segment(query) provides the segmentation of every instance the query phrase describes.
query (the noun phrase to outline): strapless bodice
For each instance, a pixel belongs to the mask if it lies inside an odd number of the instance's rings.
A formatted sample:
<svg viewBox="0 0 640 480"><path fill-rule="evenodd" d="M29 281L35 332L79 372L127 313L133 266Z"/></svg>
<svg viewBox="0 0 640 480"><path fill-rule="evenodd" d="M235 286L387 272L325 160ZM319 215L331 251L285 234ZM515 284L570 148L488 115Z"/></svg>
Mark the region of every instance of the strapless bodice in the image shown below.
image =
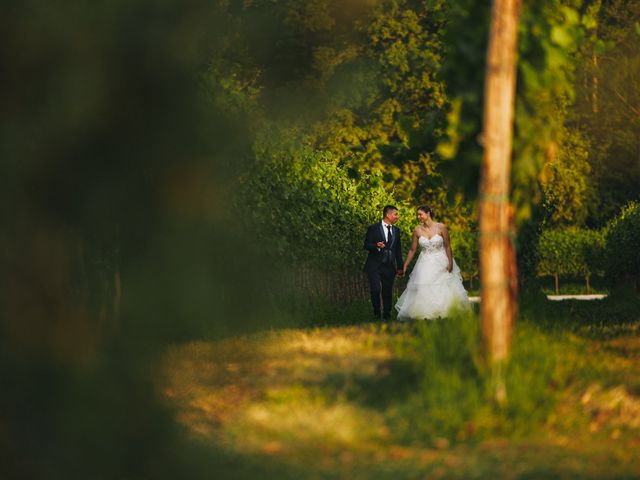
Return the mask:
<svg viewBox="0 0 640 480"><path fill-rule="evenodd" d="M425 254L435 253L440 251L444 251L444 244L443 237L438 234L434 234L430 239L424 236L420 236L418 241L420 246L422 250Z"/></svg>

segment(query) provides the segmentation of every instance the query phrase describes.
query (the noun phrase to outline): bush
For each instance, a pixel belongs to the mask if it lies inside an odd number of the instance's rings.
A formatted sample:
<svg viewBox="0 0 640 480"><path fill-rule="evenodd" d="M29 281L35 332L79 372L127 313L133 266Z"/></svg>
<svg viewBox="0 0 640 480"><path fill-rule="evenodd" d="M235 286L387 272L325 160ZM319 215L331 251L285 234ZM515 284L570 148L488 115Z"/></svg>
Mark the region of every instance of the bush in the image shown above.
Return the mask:
<svg viewBox="0 0 640 480"><path fill-rule="evenodd" d="M245 229L254 233L257 248L263 252L264 261L271 265L271 279L267 288L274 297L299 296L307 300L346 303L368 297L362 270L366 255L363 242L367 226L381 219L383 205L394 204L400 209L400 227L405 243L409 238L414 212L405 205L395 202L392 195L385 190L381 175L376 174L356 176L330 153L299 146L284 148L281 144L257 150L255 164L242 178L237 215L246 224Z"/></svg>
<svg viewBox="0 0 640 480"><path fill-rule="evenodd" d="M254 168L243 180L243 193L244 207L249 210L249 218L258 237L273 244L272 253L288 262L298 264L302 262L328 270L356 270L362 267L364 260L362 245L366 226L380 217L384 204L393 203L392 196L385 191L380 177L374 175L364 176L358 180L350 177L348 170L328 153L303 148L293 152L269 153L258 159Z"/></svg>
<svg viewBox="0 0 640 480"><path fill-rule="evenodd" d="M319 297L348 300L364 296L357 285L366 285L360 274L367 254L362 247L367 226L380 220L384 205L391 204L398 206L400 217L397 227L401 230L404 252L409 248L416 221L415 207L395 200L392 193L386 191L381 174L354 174L330 153L296 145L289 148L278 145L256 149L255 165L241 179L238 214L243 221L248 222L247 230L255 233L257 242L268 247L263 250L286 272L286 278L294 279L292 272L302 272L304 278L318 279L316 289ZM477 234L453 229L451 234L453 253L467 281L478 276ZM344 283L353 294L334 295L335 290L345 290ZM308 282L298 280L298 294L310 289L299 286Z"/></svg>
<svg viewBox="0 0 640 480"><path fill-rule="evenodd" d="M466 280L470 282L470 288L473 288L473 279L478 277L479 273L479 256L478 249L479 237L477 232L471 231L462 231L454 230L450 232L451 245L453 256L461 270L462 277Z"/></svg>
<svg viewBox="0 0 640 480"><path fill-rule="evenodd" d="M605 253L607 278L614 284L632 283L635 290L638 291L638 279L640 275L640 204L632 202L623 208L620 214L610 222L607 229Z"/></svg>
<svg viewBox="0 0 640 480"><path fill-rule="evenodd" d="M539 238L538 247L538 262L537 273L539 277L551 275L556 277L556 290L558 286L558 276L584 276L586 280L587 290L589 290L589 279L591 275L601 273L604 266L602 262L604 250L604 233L601 231L576 228L567 228L563 229L551 229L543 231Z"/></svg>

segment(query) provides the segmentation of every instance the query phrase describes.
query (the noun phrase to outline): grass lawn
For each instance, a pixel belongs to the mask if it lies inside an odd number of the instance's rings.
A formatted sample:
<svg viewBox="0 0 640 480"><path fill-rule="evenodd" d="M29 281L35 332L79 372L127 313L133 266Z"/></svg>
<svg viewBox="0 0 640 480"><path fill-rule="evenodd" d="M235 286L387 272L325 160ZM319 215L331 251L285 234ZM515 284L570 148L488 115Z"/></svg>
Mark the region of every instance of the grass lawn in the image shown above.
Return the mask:
<svg viewBox="0 0 640 480"><path fill-rule="evenodd" d="M477 343L477 319L473 317L409 324L359 324L264 331L255 335L175 345L165 353L157 387L190 441L222 478L640 478L640 302L634 298L620 301L570 302L523 301L513 347L514 353L506 374L509 402L504 408L490 402L491 373L481 363Z"/></svg>

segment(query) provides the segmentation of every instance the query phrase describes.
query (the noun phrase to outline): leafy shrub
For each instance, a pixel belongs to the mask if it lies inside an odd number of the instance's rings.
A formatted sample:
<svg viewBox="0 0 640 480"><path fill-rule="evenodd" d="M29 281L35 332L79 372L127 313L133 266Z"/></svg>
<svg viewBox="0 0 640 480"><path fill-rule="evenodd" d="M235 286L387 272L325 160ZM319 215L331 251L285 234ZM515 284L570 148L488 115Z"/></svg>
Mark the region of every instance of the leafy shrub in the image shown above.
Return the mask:
<svg viewBox="0 0 640 480"><path fill-rule="evenodd" d="M359 298L365 295L356 286L365 284L360 274L367 253L361 248L367 226L380 220L384 204L394 204L399 208L400 220L397 226L401 230L404 250L408 249L416 220L415 206L395 201L392 194L386 190L381 174L354 174L329 152L298 146L287 148L278 145L258 150L254 167L242 177L238 209L243 220L248 223L247 230L255 233L257 242L266 246L265 250L272 260L288 272L303 272L304 279L317 279L314 293L308 287L294 288L321 297L339 297L343 300ZM452 245L455 257L462 270L465 279L477 278L477 234L452 229ZM334 294L337 289L353 292L342 296ZM295 280L293 275L287 275L289 279L305 285L311 282Z"/></svg>
<svg viewBox="0 0 640 480"><path fill-rule="evenodd" d="M640 273L640 204L633 202L622 209L621 213L608 225L606 237L606 269L607 277L614 283L618 284L631 280L637 290Z"/></svg>
<svg viewBox="0 0 640 480"><path fill-rule="evenodd" d="M451 230L450 235L453 256L461 270L462 275L464 279L472 282L473 279L478 277L479 273L479 261L478 244L479 240L478 233L473 231L465 231Z"/></svg>
<svg viewBox="0 0 640 480"><path fill-rule="evenodd" d="M243 180L243 194L254 230L263 241L273 243L273 253L289 262L304 262L323 268L335 270L341 269L356 270L362 266L364 259L362 244L366 226L380 217L383 205L394 202L392 196L386 192L379 175L365 175L357 180L350 177L348 170L328 153L304 148L296 151L271 154L257 160L255 168Z"/></svg>
<svg viewBox="0 0 640 480"><path fill-rule="evenodd" d="M594 274L601 273L603 268L604 236L603 231L576 228L572 227L563 229L551 229L543 231L539 238L538 247L538 265L537 272L539 276L554 275L557 280L558 275L573 276L583 275L587 280L589 286L589 277Z"/></svg>

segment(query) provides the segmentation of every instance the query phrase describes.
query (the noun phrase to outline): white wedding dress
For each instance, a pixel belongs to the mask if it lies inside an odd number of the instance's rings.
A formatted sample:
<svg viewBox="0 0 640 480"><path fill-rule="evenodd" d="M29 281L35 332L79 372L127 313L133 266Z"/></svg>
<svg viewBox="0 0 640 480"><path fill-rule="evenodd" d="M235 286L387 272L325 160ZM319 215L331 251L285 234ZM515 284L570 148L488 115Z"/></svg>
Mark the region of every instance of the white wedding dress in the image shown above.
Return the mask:
<svg viewBox="0 0 640 480"><path fill-rule="evenodd" d="M421 235L418 240L420 253L409 279L406 290L402 293L395 306L398 311L398 320L419 319L431 319L448 316L455 310L468 310L470 306L467 293L463 285L459 268L454 259L452 272L447 271L448 260L444 245L444 238L437 234L429 238Z"/></svg>

